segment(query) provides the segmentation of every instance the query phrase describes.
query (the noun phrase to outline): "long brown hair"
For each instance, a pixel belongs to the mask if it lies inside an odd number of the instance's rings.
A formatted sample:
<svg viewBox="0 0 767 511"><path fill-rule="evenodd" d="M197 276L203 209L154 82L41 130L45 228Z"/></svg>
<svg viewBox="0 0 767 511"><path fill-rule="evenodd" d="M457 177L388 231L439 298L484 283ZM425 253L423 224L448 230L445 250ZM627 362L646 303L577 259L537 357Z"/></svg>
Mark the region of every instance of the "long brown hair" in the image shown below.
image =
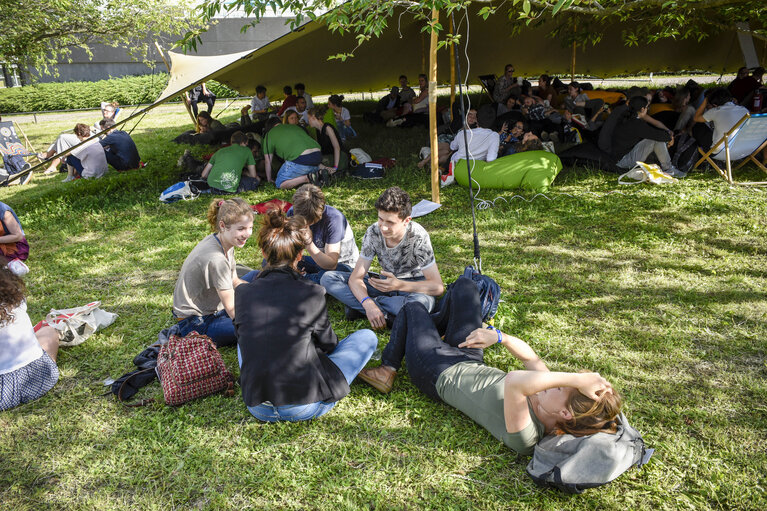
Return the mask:
<svg viewBox="0 0 767 511"><path fill-rule="evenodd" d="M609 392L603 392L599 399L593 400L574 389L571 393L567 403L567 407L573 417L569 420L560 421L554 433L559 434L569 433L574 436L584 436L600 432L613 433L617 432L617 417L620 413L622 405L622 397L614 388Z"/></svg>
<svg viewBox="0 0 767 511"><path fill-rule="evenodd" d="M13 316L12 311L22 303L26 294L26 290L25 285L22 279L14 274L7 268L5 258L0 257L0 325L3 325L13 320Z"/></svg>
<svg viewBox="0 0 767 511"><path fill-rule="evenodd" d="M263 216L262 224L258 236L258 242L267 264L267 268L291 267L306 246L311 240L304 217L297 215L288 218L279 207L272 205Z"/></svg>
<svg viewBox="0 0 767 511"><path fill-rule="evenodd" d="M254 215L251 207L246 201L240 198L231 198L233 199L220 200L218 199L211 202L207 212L207 218L213 233L219 233L219 224L222 220L224 225L228 227L239 221L242 215L252 219Z"/></svg>

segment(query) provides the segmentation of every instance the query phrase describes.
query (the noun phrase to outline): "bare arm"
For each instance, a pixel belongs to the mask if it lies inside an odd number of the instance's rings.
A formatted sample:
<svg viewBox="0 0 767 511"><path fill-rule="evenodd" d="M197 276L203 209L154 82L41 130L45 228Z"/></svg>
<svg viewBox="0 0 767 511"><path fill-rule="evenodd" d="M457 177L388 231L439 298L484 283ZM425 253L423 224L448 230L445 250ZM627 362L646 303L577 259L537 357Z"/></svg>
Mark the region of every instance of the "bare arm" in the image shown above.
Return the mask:
<svg viewBox="0 0 767 511"><path fill-rule="evenodd" d="M217 289L217 293L225 309L228 316L234 321L235 316L234 299L234 289L221 290ZM242 282L238 277L238 284Z"/></svg>
<svg viewBox="0 0 767 511"><path fill-rule="evenodd" d="M340 163L340 144L337 138L333 129L328 129L327 134L330 140L333 147L334 157L334 167L337 169Z"/></svg>
<svg viewBox="0 0 767 511"><path fill-rule="evenodd" d="M247 165L247 175L253 178L257 178L256 167L255 165Z"/></svg>
<svg viewBox="0 0 767 511"><path fill-rule="evenodd" d="M267 181L270 182L274 182L271 175L272 175L272 155L270 154L264 154L264 160L265 172L267 177Z"/></svg>
<svg viewBox="0 0 767 511"><path fill-rule="evenodd" d="M320 251L313 241L306 247L307 251L318 266L319 266L325 270L335 270L340 256L340 242L326 245L325 248L325 252Z"/></svg>
<svg viewBox="0 0 767 511"><path fill-rule="evenodd" d="M203 170L201 174L201 178L204 179L206 179L209 174L211 169L212 169L212 165L211 163L207 163Z"/></svg>
<svg viewBox="0 0 767 511"><path fill-rule="evenodd" d="M706 97L696 111L693 119L696 123L698 122L705 123L707 122L703 115L705 113L708 103L708 99Z"/></svg>
<svg viewBox="0 0 767 511"><path fill-rule="evenodd" d="M348 282L350 289L357 300L361 302L370 323L373 329L380 329L386 326L384 314L373 300L368 298L367 288L363 279L370 267L372 261L369 261L360 257L357 262Z"/></svg>
<svg viewBox="0 0 767 511"><path fill-rule="evenodd" d="M639 118L652 126L667 132L671 132L671 130L664 124L660 121L647 114L639 114Z"/></svg>
<svg viewBox="0 0 767 511"><path fill-rule="evenodd" d="M9 233L0 237L0 243L14 243L20 241L24 238L21 227L9 210L4 214L3 221Z"/></svg>
<svg viewBox="0 0 767 511"><path fill-rule="evenodd" d="M384 279L369 279L369 283L378 290L384 292L400 291L414 293L421 293L433 296L440 296L444 291L444 285L436 263L423 270L424 280L414 281L401 280L397 278L391 273L383 271L382 274L388 278Z"/></svg>

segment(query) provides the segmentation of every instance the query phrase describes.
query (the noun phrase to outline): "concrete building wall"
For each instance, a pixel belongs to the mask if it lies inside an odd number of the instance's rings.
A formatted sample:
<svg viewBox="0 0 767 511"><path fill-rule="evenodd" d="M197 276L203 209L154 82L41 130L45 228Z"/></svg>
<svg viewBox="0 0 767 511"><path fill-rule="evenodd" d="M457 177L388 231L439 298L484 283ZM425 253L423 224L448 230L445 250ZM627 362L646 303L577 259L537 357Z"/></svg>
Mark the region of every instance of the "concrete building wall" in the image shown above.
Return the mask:
<svg viewBox="0 0 767 511"><path fill-rule="evenodd" d="M154 64L154 72L165 72L166 68L154 46L155 39L167 51L180 36L150 36L144 44L150 45L149 64L133 60L126 49L97 45L91 48L93 56L89 57L85 51L76 48L72 53L72 63L62 62L57 65L59 76L54 78L49 75L38 76L39 82L66 81L94 81L116 77L135 75L152 74ZM231 18L219 19L202 37L202 44L198 46L196 54L203 56L212 56L238 52L258 48L289 32L289 26L285 24L289 18L278 17L262 18L261 23L249 28L245 33L240 32L241 27L254 19L250 18Z"/></svg>

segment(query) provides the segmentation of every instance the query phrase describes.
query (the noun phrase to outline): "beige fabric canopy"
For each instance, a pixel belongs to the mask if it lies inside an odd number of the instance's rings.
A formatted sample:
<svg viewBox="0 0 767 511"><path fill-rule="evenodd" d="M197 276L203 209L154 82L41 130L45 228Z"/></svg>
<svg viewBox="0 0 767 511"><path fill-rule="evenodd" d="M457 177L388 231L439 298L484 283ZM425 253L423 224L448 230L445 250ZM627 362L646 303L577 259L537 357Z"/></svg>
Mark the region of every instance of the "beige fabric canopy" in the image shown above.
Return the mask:
<svg viewBox="0 0 767 511"><path fill-rule="evenodd" d="M406 13L390 19L390 25L379 38L373 38L354 51L355 56L346 60L328 60L328 56L352 51L357 45L353 34L343 36L330 32L322 21L312 21L260 48L240 53L213 57L202 57L171 53L171 78L159 101L175 96L204 80L215 79L245 94L253 95L258 84L266 85L270 99L282 99L282 86L302 81L310 93L319 95L352 91L373 91L396 85L398 76L405 73L414 84L418 73L425 72L428 47L427 35L420 33L421 24ZM576 57L576 72L602 77L647 72L702 70L717 72L734 70L743 65L743 58L735 31L699 42L694 40L666 40L628 48L621 39L621 25L613 25L596 46L578 46ZM478 16L469 16L469 32L467 37L465 20L457 16L458 32L462 34L461 61L463 73L467 70L463 44L468 43L470 83L477 83L476 75L502 72L504 64L513 63L519 76L536 76L542 73L569 75L573 50L549 36L550 26L526 29L513 36L505 15L496 15L484 20ZM439 51L439 83L449 83L449 52L445 49ZM763 45L758 52L760 60L764 61L765 53Z"/></svg>

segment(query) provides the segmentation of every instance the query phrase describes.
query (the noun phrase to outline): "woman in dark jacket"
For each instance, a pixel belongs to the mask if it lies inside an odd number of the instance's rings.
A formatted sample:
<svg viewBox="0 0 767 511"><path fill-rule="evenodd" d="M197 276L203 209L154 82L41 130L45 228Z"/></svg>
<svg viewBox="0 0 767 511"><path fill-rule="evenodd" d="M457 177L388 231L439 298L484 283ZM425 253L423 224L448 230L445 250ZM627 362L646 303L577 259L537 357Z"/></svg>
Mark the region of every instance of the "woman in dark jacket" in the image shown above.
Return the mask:
<svg viewBox="0 0 767 511"><path fill-rule="evenodd" d="M267 422L308 420L325 414L350 391L349 385L368 361L377 345L377 336L370 330L360 330L339 341L328 320L324 288L301 277L296 268L305 247L311 240L311 234L302 216L287 217L275 207L266 213L258 237L259 244L266 262L266 268L250 284L238 286L235 292L235 323L240 364L240 382L245 403L254 417Z"/></svg>

